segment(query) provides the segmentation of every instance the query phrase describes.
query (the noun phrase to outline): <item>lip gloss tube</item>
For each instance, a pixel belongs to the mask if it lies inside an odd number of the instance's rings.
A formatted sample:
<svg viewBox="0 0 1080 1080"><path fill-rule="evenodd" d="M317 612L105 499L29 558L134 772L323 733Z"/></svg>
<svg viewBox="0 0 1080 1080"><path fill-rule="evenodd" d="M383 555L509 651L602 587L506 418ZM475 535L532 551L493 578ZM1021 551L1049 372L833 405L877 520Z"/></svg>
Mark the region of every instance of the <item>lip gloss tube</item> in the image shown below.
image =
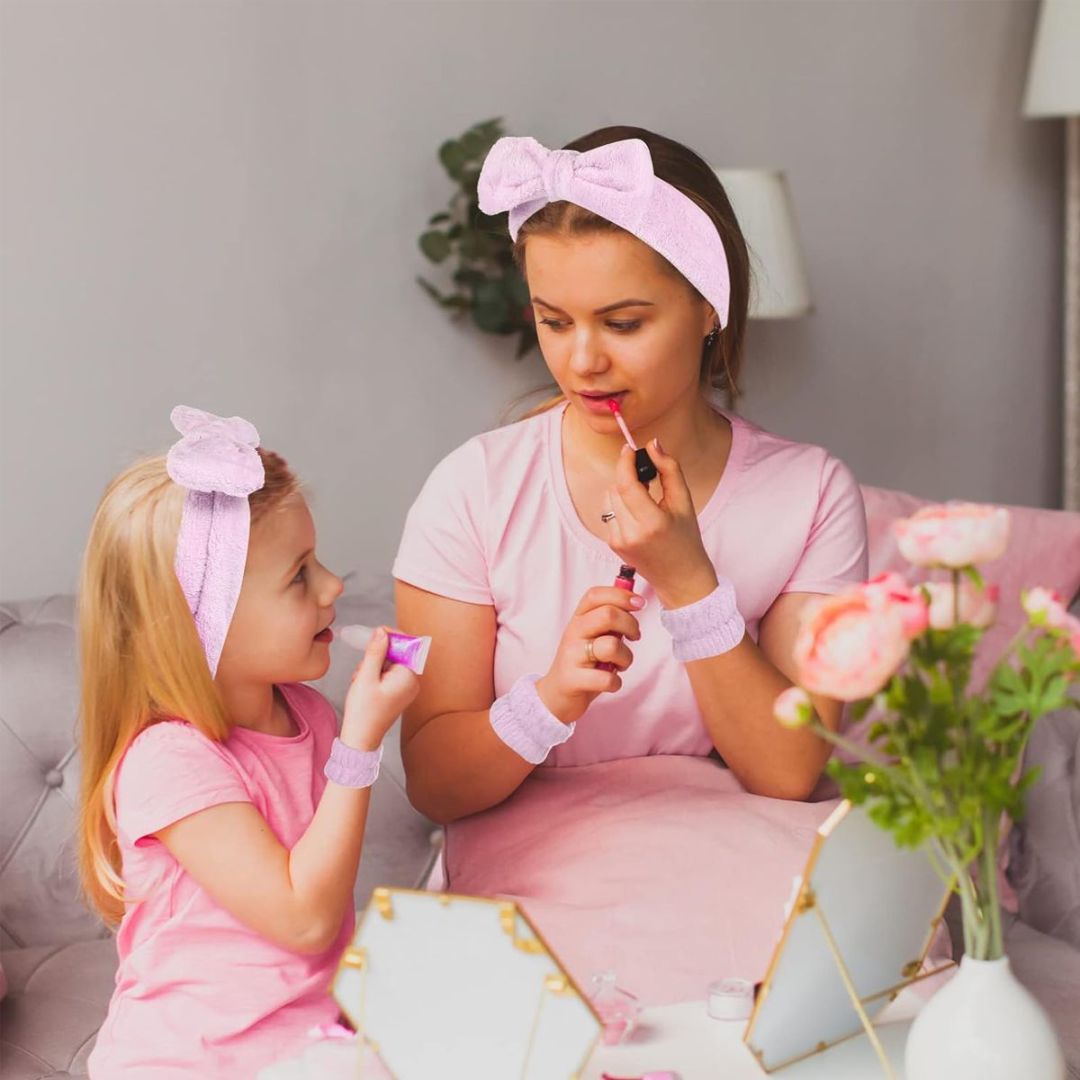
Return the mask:
<svg viewBox="0 0 1080 1080"><path fill-rule="evenodd" d="M617 577L614 582L614 587L633 593L636 573L636 569L630 565L622 564ZM600 662L595 665L598 670L609 671L616 671L615 665L610 662ZM621 640L621 635L613 635Z"/></svg>
<svg viewBox="0 0 1080 1080"><path fill-rule="evenodd" d="M418 675L423 674L432 641L430 636L416 637L388 630L388 639L387 660L392 663L402 664ZM352 647L361 650L365 649L373 633L372 628L358 625L351 625L340 628L340 637Z"/></svg>

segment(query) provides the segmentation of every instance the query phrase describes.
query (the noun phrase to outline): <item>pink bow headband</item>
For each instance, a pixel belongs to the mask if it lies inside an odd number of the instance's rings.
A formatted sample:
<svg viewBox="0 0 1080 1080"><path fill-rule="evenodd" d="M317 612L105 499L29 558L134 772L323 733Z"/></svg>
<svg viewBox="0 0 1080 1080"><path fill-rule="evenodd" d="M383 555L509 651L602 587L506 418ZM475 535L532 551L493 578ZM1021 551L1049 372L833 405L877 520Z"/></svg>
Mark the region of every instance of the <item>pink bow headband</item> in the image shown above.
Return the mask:
<svg viewBox="0 0 1080 1080"><path fill-rule="evenodd" d="M249 494L262 488L266 475L257 449L260 437L254 425L239 417L225 418L191 407L177 406L172 410L171 421L182 437L167 454L166 467L170 479L188 490L183 510L174 566L197 629L213 677L216 673L221 652L240 592L246 563L250 526Z"/></svg>
<svg viewBox="0 0 1080 1080"><path fill-rule="evenodd" d="M698 205L667 182L655 176L650 151L641 139L625 139L586 152L548 149L532 138L505 137L497 141L488 153L478 181L479 209L490 215L509 211L509 232L515 241L523 223L550 202L565 200L581 206L633 234L669 261L714 306L722 328L728 323L730 284L727 260L721 238L711 218Z"/></svg>

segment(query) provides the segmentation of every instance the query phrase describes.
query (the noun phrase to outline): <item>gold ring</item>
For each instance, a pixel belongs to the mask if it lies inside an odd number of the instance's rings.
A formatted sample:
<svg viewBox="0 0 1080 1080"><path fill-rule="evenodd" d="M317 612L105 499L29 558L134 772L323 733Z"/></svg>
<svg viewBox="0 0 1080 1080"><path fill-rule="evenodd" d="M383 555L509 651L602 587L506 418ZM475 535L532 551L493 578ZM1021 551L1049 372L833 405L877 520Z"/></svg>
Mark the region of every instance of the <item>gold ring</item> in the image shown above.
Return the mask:
<svg viewBox="0 0 1080 1080"><path fill-rule="evenodd" d="M598 664L594 649L594 643L592 639L586 639L585 641L587 661L589 665L594 667Z"/></svg>

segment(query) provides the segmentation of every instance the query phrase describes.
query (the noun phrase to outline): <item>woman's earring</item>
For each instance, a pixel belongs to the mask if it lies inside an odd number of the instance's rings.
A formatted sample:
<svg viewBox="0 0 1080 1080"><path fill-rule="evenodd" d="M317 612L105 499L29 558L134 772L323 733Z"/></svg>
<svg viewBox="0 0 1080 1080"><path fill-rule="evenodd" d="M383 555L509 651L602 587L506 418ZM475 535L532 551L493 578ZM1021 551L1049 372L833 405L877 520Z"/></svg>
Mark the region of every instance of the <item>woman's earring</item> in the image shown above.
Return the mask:
<svg viewBox="0 0 1080 1080"><path fill-rule="evenodd" d="M705 338L705 346L710 349L716 342L720 333L720 327L718 323Z"/></svg>

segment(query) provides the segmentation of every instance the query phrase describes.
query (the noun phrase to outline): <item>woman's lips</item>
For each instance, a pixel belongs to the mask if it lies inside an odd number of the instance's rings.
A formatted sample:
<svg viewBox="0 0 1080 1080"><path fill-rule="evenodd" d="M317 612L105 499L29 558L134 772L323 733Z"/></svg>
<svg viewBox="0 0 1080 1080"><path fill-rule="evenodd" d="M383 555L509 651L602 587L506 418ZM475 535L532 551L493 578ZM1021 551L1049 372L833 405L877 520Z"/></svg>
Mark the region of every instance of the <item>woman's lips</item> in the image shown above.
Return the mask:
<svg viewBox="0 0 1080 1080"><path fill-rule="evenodd" d="M620 391L611 393L597 394L579 392L578 395L584 406L590 411L610 415L609 401L614 400L621 403L627 392Z"/></svg>

